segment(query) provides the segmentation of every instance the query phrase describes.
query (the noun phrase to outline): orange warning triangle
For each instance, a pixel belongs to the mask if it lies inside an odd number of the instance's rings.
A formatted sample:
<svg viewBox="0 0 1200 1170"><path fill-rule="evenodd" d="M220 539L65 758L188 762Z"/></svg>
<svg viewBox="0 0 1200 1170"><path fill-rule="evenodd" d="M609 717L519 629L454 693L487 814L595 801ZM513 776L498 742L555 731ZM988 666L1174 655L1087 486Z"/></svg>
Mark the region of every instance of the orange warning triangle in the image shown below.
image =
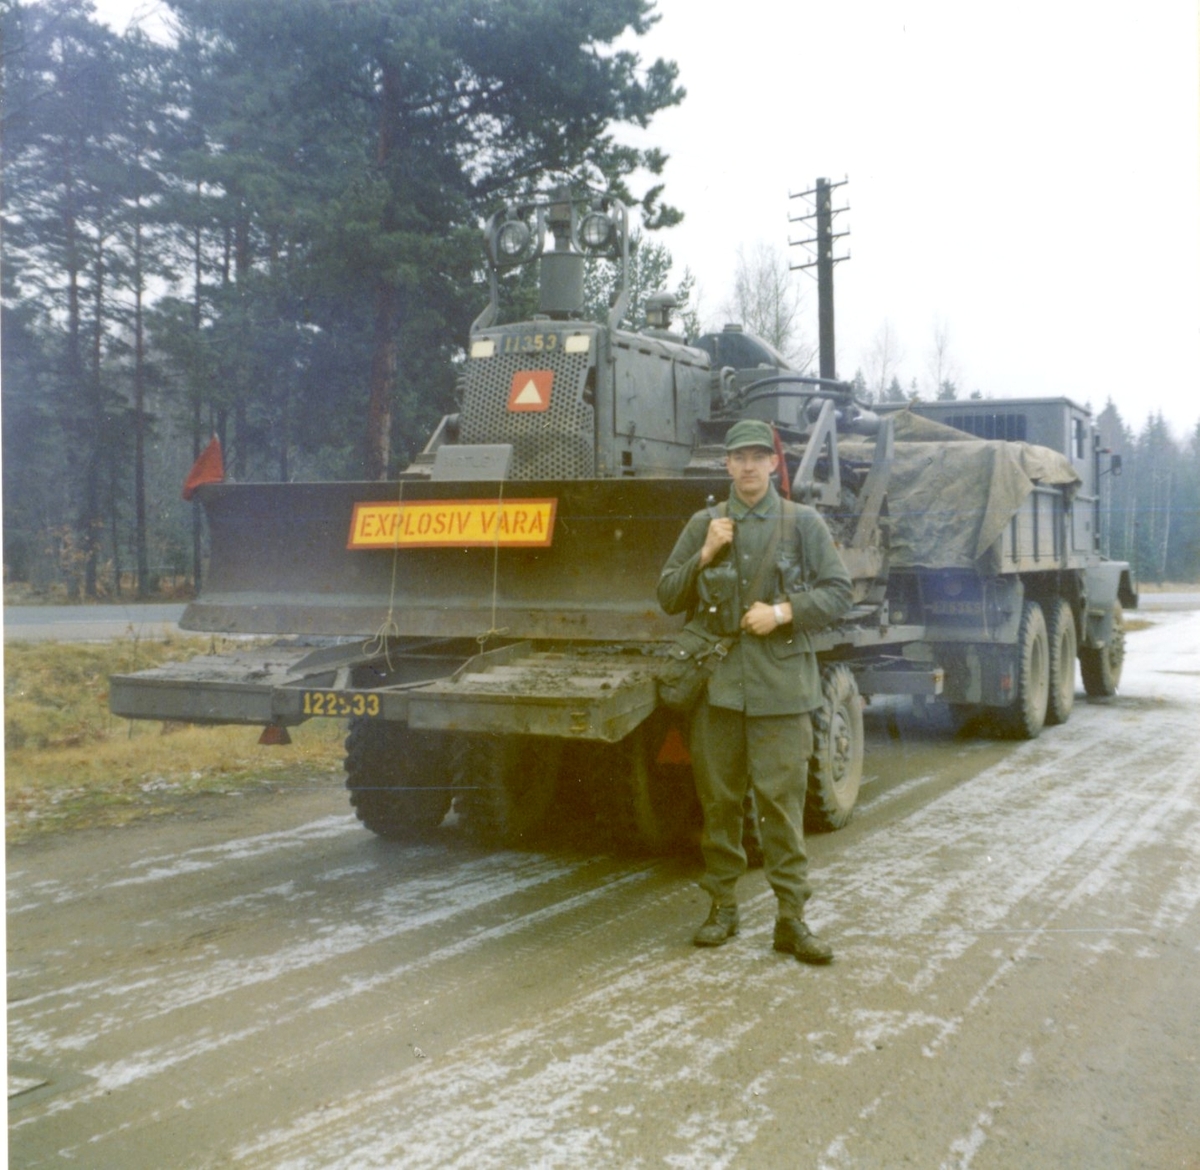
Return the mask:
<svg viewBox="0 0 1200 1170"><path fill-rule="evenodd" d="M670 765L687 764L691 762L690 754L680 732L676 726L672 725L668 730L658 751L655 762L661 765Z"/></svg>
<svg viewBox="0 0 1200 1170"><path fill-rule="evenodd" d="M549 407L553 378L553 371L541 370L520 370L513 374L508 401L508 410L516 412L546 411Z"/></svg>

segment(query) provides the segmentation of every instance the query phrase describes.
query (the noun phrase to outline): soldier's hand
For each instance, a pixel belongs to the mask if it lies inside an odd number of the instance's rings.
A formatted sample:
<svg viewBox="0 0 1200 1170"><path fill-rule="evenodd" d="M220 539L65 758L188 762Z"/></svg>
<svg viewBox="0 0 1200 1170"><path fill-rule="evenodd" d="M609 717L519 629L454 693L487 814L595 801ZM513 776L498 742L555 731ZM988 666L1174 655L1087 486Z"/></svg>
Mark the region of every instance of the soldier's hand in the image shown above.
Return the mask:
<svg viewBox="0 0 1200 1170"><path fill-rule="evenodd" d="M711 563L720 552L724 548L731 544L734 536L734 521L728 517L720 517L710 520L706 537L700 556L700 567L704 567Z"/></svg>
<svg viewBox="0 0 1200 1170"><path fill-rule="evenodd" d="M740 624L742 629L759 636L766 636L775 630L781 623L777 617L774 606L761 602L755 602L744 614ZM785 611L786 616L790 619L790 604Z"/></svg>

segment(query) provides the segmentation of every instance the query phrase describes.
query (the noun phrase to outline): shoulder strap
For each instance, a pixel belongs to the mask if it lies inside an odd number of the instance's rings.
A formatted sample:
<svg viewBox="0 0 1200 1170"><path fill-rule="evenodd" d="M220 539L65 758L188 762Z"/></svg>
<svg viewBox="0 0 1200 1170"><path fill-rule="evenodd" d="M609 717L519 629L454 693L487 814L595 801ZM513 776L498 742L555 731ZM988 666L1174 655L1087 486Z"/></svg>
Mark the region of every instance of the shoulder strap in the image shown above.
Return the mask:
<svg viewBox="0 0 1200 1170"><path fill-rule="evenodd" d="M797 529L797 524L800 514L799 506L791 499L783 498L782 518L786 528L784 539L786 553L791 553L795 551L799 544Z"/></svg>
<svg viewBox="0 0 1200 1170"><path fill-rule="evenodd" d="M774 566L775 553L784 527L784 510L781 509L779 522L773 529L756 571L755 575L749 587L749 594L751 598L757 597L766 575L770 568Z"/></svg>
<svg viewBox="0 0 1200 1170"><path fill-rule="evenodd" d="M799 582L803 590L809 589L808 573L803 542L797 530L797 524L801 515L801 507L794 501L787 498L784 502L784 512L788 519L787 532L787 552L789 556L794 556L795 562L799 569Z"/></svg>

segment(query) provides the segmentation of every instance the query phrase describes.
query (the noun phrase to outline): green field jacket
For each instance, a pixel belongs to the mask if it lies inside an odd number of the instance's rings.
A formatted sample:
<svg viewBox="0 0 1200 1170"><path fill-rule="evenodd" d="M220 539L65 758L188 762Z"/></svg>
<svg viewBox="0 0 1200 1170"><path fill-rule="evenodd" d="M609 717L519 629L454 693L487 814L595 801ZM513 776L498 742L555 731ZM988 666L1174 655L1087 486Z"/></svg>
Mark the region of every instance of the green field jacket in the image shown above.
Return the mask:
<svg viewBox="0 0 1200 1170"><path fill-rule="evenodd" d="M743 711L749 716L799 714L821 706L820 674L809 634L833 623L851 607L852 583L823 520L813 508L788 502L783 535L774 554L775 566L763 573L757 596L747 596L773 532L777 528L784 503L773 486L755 508L747 508L731 490L727 513L736 522L733 549L722 555L736 558L740 612L757 600L771 604L790 600L794 620L763 637L742 631L710 677L707 702L715 706ZM657 588L658 601L667 614L688 613L690 627L707 630L706 619L700 613L699 558L712 514L703 509L690 518L662 571Z"/></svg>

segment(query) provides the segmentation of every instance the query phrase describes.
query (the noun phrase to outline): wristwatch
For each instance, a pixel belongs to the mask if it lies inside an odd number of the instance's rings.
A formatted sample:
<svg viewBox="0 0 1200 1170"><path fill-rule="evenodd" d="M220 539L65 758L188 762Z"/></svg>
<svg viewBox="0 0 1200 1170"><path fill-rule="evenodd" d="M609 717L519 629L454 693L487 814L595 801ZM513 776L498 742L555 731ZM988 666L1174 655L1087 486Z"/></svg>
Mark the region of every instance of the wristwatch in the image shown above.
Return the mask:
<svg viewBox="0 0 1200 1170"><path fill-rule="evenodd" d="M772 606L777 627L785 624L785 620L783 610L781 604L775 604Z"/></svg>

